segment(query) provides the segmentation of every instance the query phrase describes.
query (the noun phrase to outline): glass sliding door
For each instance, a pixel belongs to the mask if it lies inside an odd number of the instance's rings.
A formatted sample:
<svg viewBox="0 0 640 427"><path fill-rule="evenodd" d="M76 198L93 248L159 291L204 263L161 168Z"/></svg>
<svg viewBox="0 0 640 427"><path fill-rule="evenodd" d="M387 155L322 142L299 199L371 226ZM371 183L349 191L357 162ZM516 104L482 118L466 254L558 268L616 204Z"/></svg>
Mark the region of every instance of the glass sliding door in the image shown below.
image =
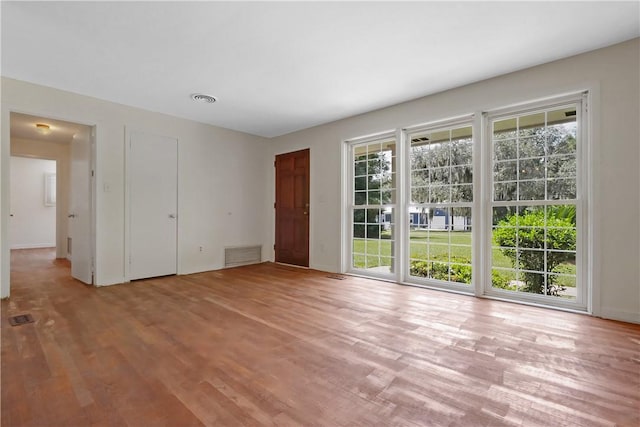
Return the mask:
<svg viewBox="0 0 640 427"><path fill-rule="evenodd" d="M390 137L351 145L350 150L351 186L350 194L351 244L350 270L383 277L391 276L395 271L395 251L396 169L396 145L395 138Z"/></svg>
<svg viewBox="0 0 640 427"><path fill-rule="evenodd" d="M517 112L488 118L491 135L492 157L490 215L491 219L490 284L489 293L505 295L519 299L542 302L546 304L585 307L584 294L578 279L581 266L580 241L582 230L580 185L581 101L531 111Z"/></svg>
<svg viewBox="0 0 640 427"><path fill-rule="evenodd" d="M472 262L472 226L473 174L472 155L473 151L472 126L470 122L442 127L407 132L407 141L409 145L409 199L407 205L408 216L406 229L408 236L408 278L411 282L449 287L464 287L471 292Z"/></svg>

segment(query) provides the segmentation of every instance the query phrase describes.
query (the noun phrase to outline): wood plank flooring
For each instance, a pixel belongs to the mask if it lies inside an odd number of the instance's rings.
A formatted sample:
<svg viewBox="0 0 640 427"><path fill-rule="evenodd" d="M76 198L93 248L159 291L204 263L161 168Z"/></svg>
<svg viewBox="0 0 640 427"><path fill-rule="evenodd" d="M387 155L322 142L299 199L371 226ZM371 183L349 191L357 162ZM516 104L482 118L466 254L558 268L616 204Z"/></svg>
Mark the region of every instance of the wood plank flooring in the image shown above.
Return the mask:
<svg viewBox="0 0 640 427"><path fill-rule="evenodd" d="M578 315L403 286L359 278L332 279L325 273L266 264L184 276L161 278L102 288L88 287L70 278L68 263L54 260L52 250L21 250L12 252L12 297L2 303L1 350L2 426L260 426L640 426L640 326ZM31 313L36 322L11 328L7 319L12 315Z"/></svg>

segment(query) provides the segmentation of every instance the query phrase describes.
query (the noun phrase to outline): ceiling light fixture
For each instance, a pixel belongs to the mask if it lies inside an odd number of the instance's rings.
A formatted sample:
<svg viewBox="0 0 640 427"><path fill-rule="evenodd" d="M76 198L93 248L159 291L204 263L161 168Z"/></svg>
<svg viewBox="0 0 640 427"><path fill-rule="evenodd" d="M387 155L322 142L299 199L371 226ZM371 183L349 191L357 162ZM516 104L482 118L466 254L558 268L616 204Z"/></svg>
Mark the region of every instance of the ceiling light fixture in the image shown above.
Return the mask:
<svg viewBox="0 0 640 427"><path fill-rule="evenodd" d="M50 126L46 124L39 123L35 125L36 127L36 129L40 134L45 135L49 134L51 131Z"/></svg>
<svg viewBox="0 0 640 427"><path fill-rule="evenodd" d="M191 99L195 101L206 103L214 103L218 100L213 96L197 93L195 93L191 95Z"/></svg>

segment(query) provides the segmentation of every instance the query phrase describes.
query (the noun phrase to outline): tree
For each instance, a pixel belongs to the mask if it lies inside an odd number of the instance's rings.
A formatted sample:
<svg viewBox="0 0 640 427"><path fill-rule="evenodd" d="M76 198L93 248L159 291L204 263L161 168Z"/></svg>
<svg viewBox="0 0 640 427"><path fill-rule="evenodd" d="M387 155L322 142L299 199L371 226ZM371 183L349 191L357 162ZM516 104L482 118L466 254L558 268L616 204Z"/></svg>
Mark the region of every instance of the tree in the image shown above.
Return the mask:
<svg viewBox="0 0 640 427"><path fill-rule="evenodd" d="M393 179L392 174L392 154L387 150L356 156L354 160L354 199L355 205L384 205L392 202L393 195L392 190ZM354 211L354 237L376 239L380 237L381 217L383 213L381 209L356 209Z"/></svg>
<svg viewBox="0 0 640 427"><path fill-rule="evenodd" d="M442 203L472 200L472 138L460 138L449 141L419 144L414 142L411 148L411 202L418 204ZM434 209L430 209L428 213L428 221L420 221L421 224L430 223L433 218ZM420 214L422 218L427 218L427 209L423 207Z"/></svg>
<svg viewBox="0 0 640 427"><path fill-rule="evenodd" d="M498 201L523 200L539 200L574 199L576 192L576 123L572 123L546 126L542 125L528 128L514 129L494 133L494 199ZM505 210L502 215L512 214L514 210ZM520 181L519 186L515 181Z"/></svg>

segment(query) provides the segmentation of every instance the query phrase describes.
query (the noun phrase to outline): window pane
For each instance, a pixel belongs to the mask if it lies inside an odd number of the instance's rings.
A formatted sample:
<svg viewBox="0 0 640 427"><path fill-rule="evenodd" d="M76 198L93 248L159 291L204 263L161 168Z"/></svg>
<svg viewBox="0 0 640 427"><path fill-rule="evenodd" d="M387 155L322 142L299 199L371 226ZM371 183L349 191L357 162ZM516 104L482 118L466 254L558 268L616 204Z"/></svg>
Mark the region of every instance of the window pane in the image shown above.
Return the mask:
<svg viewBox="0 0 640 427"><path fill-rule="evenodd" d="M381 192L378 190L367 191L368 196L367 200L367 204L372 205L376 205L381 204L381 200L382 200L381 196Z"/></svg>
<svg viewBox="0 0 640 427"><path fill-rule="evenodd" d="M494 141L515 140L517 135L517 119L515 118L506 119L493 122L493 135Z"/></svg>
<svg viewBox="0 0 640 427"><path fill-rule="evenodd" d="M509 201L516 200L517 192L517 182L508 182L506 183L498 183L494 184L494 192L493 199L496 201Z"/></svg>
<svg viewBox="0 0 640 427"><path fill-rule="evenodd" d="M545 177L545 161L544 157L540 158L537 158L521 160L519 162L519 174L518 178L521 180L539 179Z"/></svg>
<svg viewBox="0 0 640 427"><path fill-rule="evenodd" d="M569 200L576 199L576 183L575 178L564 179L551 179L547 180L547 192L549 200Z"/></svg>
<svg viewBox="0 0 640 427"><path fill-rule="evenodd" d="M530 181L518 181L518 200L545 200L545 180L532 180Z"/></svg>
<svg viewBox="0 0 640 427"><path fill-rule="evenodd" d="M494 140L494 159L498 161L516 159L517 157L517 139L508 139L506 140Z"/></svg>
<svg viewBox="0 0 640 427"><path fill-rule="evenodd" d="M547 295L565 298L571 300L575 300L577 295L576 279L576 275L565 275L549 274L547 277Z"/></svg>
<svg viewBox="0 0 640 427"><path fill-rule="evenodd" d="M395 191L393 190L385 190L381 191L382 204L395 204L396 200L395 199Z"/></svg>
<svg viewBox="0 0 640 427"><path fill-rule="evenodd" d="M450 201L450 186L433 186L429 187L429 191L430 189L429 196L429 203L445 203Z"/></svg>
<svg viewBox="0 0 640 427"><path fill-rule="evenodd" d="M559 155L557 156L552 156L547 159L547 176L550 178L568 178L566 177L574 178L576 175L576 157L573 155Z"/></svg>
<svg viewBox="0 0 640 427"><path fill-rule="evenodd" d="M518 161L502 161L494 163L494 182L513 181L517 180L518 176Z"/></svg>
<svg viewBox="0 0 640 427"><path fill-rule="evenodd" d="M423 186L421 187L416 187L411 189L411 203L421 204L429 202L429 186Z"/></svg>
<svg viewBox="0 0 640 427"><path fill-rule="evenodd" d="M430 181L427 185L445 185L449 184L450 180L450 167L444 168L434 168L430 170Z"/></svg>
<svg viewBox="0 0 640 427"><path fill-rule="evenodd" d="M540 129L535 130L540 133L531 137L521 137L519 140L519 148L518 146L519 155L518 157L522 159L527 158L536 157L540 157L545 155L545 145L546 141L544 131Z"/></svg>
<svg viewBox="0 0 640 427"><path fill-rule="evenodd" d="M457 166L451 168L451 175L450 179L452 184L459 184L466 183L470 184L473 182L473 178L472 169L470 165L464 166Z"/></svg>
<svg viewBox="0 0 640 427"><path fill-rule="evenodd" d="M410 259L410 275L414 277L461 283L467 285L471 284L472 234L471 207L440 208L413 208L409 215Z"/></svg>
<svg viewBox="0 0 640 427"><path fill-rule="evenodd" d="M451 186L451 202L472 202L473 198L473 186L470 184L466 184L464 185L455 185Z"/></svg>

